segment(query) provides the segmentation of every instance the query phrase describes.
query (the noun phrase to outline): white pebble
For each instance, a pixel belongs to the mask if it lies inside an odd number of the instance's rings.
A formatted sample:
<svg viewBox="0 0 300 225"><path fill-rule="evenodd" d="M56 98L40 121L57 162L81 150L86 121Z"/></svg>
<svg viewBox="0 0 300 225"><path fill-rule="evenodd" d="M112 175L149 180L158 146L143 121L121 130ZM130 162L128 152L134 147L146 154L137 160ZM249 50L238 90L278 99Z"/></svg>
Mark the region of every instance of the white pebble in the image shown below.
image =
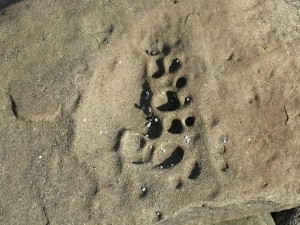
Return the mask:
<svg viewBox="0 0 300 225"><path fill-rule="evenodd" d="M41 155L37 158L42 159L42 156Z"/></svg>
<svg viewBox="0 0 300 225"><path fill-rule="evenodd" d="M192 139L188 136L185 136L184 139L187 144L189 144L191 140Z"/></svg>
<svg viewBox="0 0 300 225"><path fill-rule="evenodd" d="M141 188L142 192L146 192L148 190L144 187Z"/></svg>

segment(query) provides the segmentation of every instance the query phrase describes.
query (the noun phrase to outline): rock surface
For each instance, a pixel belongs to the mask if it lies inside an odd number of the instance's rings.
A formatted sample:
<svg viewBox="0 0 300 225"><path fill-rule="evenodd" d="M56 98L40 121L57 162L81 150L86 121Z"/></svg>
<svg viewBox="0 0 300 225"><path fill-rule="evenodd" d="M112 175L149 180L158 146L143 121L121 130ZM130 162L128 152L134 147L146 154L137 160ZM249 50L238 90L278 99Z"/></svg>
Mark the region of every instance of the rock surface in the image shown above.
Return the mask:
<svg viewBox="0 0 300 225"><path fill-rule="evenodd" d="M268 214L266 214L255 216L248 217L244 219L233 220L224 222L222 222L216 225L275 225L275 224L270 214L266 213Z"/></svg>
<svg viewBox="0 0 300 225"><path fill-rule="evenodd" d="M45 0L41 1L23 0L0 11L0 200L0 224L175 224L209 224L294 207L300 204L300 70L299 66L300 38L299 30L300 4L296 1L247 0L242 2L232 1L165 0L145 1L89 0L55 1Z"/></svg>

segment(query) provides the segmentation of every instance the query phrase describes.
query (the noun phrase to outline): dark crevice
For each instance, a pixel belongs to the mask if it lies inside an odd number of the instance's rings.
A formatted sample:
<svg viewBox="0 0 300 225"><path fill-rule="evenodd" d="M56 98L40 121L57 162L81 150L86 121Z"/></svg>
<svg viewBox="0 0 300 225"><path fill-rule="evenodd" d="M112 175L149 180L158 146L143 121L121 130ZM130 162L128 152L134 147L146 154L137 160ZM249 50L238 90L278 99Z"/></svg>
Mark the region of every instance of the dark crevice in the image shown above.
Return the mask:
<svg viewBox="0 0 300 225"><path fill-rule="evenodd" d="M121 139L125 131L125 129L123 129L119 131L116 137L115 145L114 145L113 149L116 151L118 151L120 148Z"/></svg>
<svg viewBox="0 0 300 225"><path fill-rule="evenodd" d="M221 171L226 172L228 170L229 166L227 162L225 162L223 168L222 167Z"/></svg>
<svg viewBox="0 0 300 225"><path fill-rule="evenodd" d="M296 207L296 208L289 209L277 212L272 212L271 214L273 218L276 225L295 225L300 223L300 207Z"/></svg>
<svg viewBox="0 0 300 225"><path fill-rule="evenodd" d="M15 102L12 96L10 94L9 98L10 96L11 104L11 108L13 113L16 118L18 118L18 116L17 107Z"/></svg>
<svg viewBox="0 0 300 225"><path fill-rule="evenodd" d="M168 101L168 102L156 108L159 110L162 111L173 111L179 108L180 107L180 103L176 93L171 91L167 91L166 93Z"/></svg>
<svg viewBox="0 0 300 225"><path fill-rule="evenodd" d="M194 125L195 121L195 117L190 117L186 118L185 122L186 126L190 127Z"/></svg>
<svg viewBox="0 0 300 225"><path fill-rule="evenodd" d="M181 65L179 59L175 58L177 59L172 60L172 62L169 68L169 73L174 73L178 71L180 69Z"/></svg>
<svg viewBox="0 0 300 225"><path fill-rule="evenodd" d="M172 122L172 123L169 129L168 128L168 132L169 132L173 134L179 134L183 132L183 127L181 121L177 119L174 119Z"/></svg>
<svg viewBox="0 0 300 225"><path fill-rule="evenodd" d="M186 85L187 81L188 80L184 77L180 77L177 81L176 83L176 87L180 89L181 88L182 88Z"/></svg>
<svg viewBox="0 0 300 225"><path fill-rule="evenodd" d="M284 105L284 110L286 117L285 122L285 124L286 126L289 119L289 115L288 115L286 107Z"/></svg>
<svg viewBox="0 0 300 225"><path fill-rule="evenodd" d="M42 209L43 212L45 217L46 221L45 225L50 225L50 221L48 217L48 213L47 212L46 207L43 206Z"/></svg>
<svg viewBox="0 0 300 225"><path fill-rule="evenodd" d="M188 178L191 179L195 179L199 176L201 172L201 168L199 163L197 161L194 165L194 167L190 174Z"/></svg>
<svg viewBox="0 0 300 225"><path fill-rule="evenodd" d="M184 150L180 147L177 147L170 156L166 159L160 164L159 163L158 167L164 169L168 169L168 168L176 166L179 162L180 163L183 158L184 154Z"/></svg>
<svg viewBox="0 0 300 225"><path fill-rule="evenodd" d="M22 0L0 0L0 10L4 9L4 8L8 7L8 6L21 1Z"/></svg>
<svg viewBox="0 0 300 225"><path fill-rule="evenodd" d="M159 58L156 62L158 69L158 71L153 74L152 77L156 79L157 79L161 77L165 74L165 69L163 61L163 58Z"/></svg>

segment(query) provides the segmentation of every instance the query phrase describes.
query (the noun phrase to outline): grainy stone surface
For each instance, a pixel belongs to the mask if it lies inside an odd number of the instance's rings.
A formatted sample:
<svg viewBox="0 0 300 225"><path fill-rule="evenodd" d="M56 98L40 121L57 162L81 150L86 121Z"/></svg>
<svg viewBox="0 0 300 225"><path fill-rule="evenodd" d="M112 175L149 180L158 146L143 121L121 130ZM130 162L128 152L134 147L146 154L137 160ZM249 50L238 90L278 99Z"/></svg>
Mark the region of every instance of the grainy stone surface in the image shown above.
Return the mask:
<svg viewBox="0 0 300 225"><path fill-rule="evenodd" d="M131 1L104 0L100 1L79 0L58 2L47 0L39 1L25 0L0 10L0 107L0 224L196 224L208 224L295 207L300 203L300 150L300 111L299 24L300 12L296 1L247 0L242 2L232 1L183 1L179 0Z"/></svg>

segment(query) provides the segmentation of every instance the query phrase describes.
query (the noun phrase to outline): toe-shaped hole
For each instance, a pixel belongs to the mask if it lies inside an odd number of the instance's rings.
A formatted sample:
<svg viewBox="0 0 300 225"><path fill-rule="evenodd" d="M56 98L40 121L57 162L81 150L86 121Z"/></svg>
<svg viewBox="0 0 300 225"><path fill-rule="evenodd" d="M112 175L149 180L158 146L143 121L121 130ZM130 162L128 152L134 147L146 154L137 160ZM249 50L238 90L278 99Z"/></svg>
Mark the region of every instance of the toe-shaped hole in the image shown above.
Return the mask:
<svg viewBox="0 0 300 225"><path fill-rule="evenodd" d="M177 164L181 162L184 156L184 151L181 147L177 147L170 156L166 159L160 164L158 166L159 168L164 169L168 169L168 168L176 166Z"/></svg>
<svg viewBox="0 0 300 225"><path fill-rule="evenodd" d="M169 68L169 73L173 73L177 72L180 68L181 67L181 63L180 63L179 59L175 58L177 59L173 59L171 64Z"/></svg>
<svg viewBox="0 0 300 225"><path fill-rule="evenodd" d="M156 108L159 110L162 111L173 111L179 108L180 107L180 103L176 93L171 91L167 91L166 93L168 101L168 102Z"/></svg>
<svg viewBox="0 0 300 225"><path fill-rule="evenodd" d="M181 88L182 88L186 85L187 81L188 80L184 77L180 77L177 81L176 83L176 87L180 89Z"/></svg>
<svg viewBox="0 0 300 225"><path fill-rule="evenodd" d="M186 126L190 127L194 125L195 121L195 117L187 117L185 121Z"/></svg>
<svg viewBox="0 0 300 225"><path fill-rule="evenodd" d="M194 166L189 176L188 177L188 178L193 180L194 179L195 179L199 176L201 172L201 168L199 163L197 161L194 165Z"/></svg>
<svg viewBox="0 0 300 225"><path fill-rule="evenodd" d="M175 134L179 134L182 133L183 129L183 127L181 121L177 119L174 119L172 122L172 123L169 129L168 128L168 132Z"/></svg>
<svg viewBox="0 0 300 225"><path fill-rule="evenodd" d="M165 72L164 61L163 63L163 58L159 58L156 62L158 68L157 72L156 72L151 76L155 79L157 79L163 76Z"/></svg>

